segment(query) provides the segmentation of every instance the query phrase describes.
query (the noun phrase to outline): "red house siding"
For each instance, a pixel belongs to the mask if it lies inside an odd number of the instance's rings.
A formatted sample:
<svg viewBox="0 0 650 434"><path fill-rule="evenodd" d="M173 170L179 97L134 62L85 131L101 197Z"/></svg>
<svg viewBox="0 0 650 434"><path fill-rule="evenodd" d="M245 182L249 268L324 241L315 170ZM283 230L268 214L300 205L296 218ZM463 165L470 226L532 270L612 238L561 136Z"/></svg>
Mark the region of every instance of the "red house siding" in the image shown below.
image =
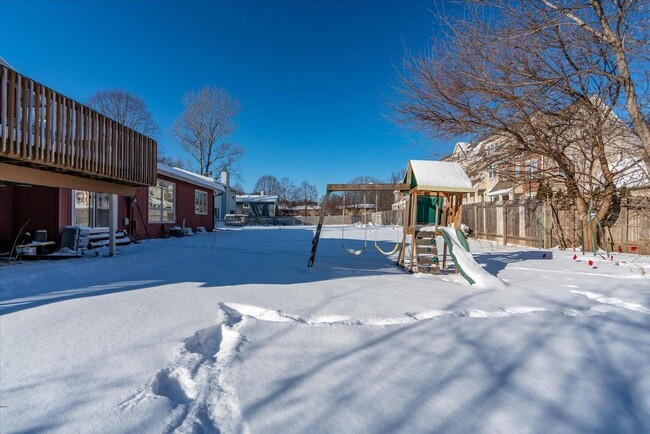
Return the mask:
<svg viewBox="0 0 650 434"><path fill-rule="evenodd" d="M162 237L164 228L168 229L174 226L182 226L185 219L185 227L192 228L195 232L197 227L202 226L211 231L214 227L214 191L163 175L159 175L158 179L175 183L175 223L148 223L148 188L136 188L136 204L132 204L130 198L126 198L129 203L124 203L120 217L122 223L124 215L131 220L135 220L131 232L139 238L143 238L147 236L143 223L145 224L151 238ZM195 190L205 191L208 196L208 215L195 214ZM133 214L130 218L129 212Z"/></svg>
<svg viewBox="0 0 650 434"><path fill-rule="evenodd" d="M3 245L11 240L13 232L13 198L15 187L0 187L0 240L3 244L0 248L0 250L5 251L8 247Z"/></svg>
<svg viewBox="0 0 650 434"><path fill-rule="evenodd" d="M31 187L15 187L13 197L13 220L12 237L15 237L22 226L27 223L24 230L34 235L36 230L46 229L48 233L48 240L58 242L60 233L58 222L59 211L60 207L58 189L49 187L33 186Z"/></svg>
<svg viewBox="0 0 650 434"><path fill-rule="evenodd" d="M10 248L13 240L23 224L29 220L25 230L34 234L35 230L44 229L48 231L48 239L59 243L62 229L67 225L72 224L72 190L68 189L32 186L34 187L0 187L0 250L5 251ZM136 187L135 203L131 197L118 196L118 228L126 230L137 239L162 237L164 228L168 229L174 225L189 227L195 231L200 225L211 231L214 227L214 191L187 182L162 175L158 178L175 183L175 222L170 224L148 223L148 187ZM208 215L199 215L195 213L195 190L206 191L208 199Z"/></svg>

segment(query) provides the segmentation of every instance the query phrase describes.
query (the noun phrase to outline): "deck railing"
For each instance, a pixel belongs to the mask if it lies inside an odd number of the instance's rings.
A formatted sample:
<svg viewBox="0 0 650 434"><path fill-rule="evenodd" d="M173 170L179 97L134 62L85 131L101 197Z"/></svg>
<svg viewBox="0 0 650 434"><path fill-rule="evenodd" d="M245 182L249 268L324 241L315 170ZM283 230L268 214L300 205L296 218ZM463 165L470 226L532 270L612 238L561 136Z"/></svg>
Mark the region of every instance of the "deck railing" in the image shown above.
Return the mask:
<svg viewBox="0 0 650 434"><path fill-rule="evenodd" d="M27 165L33 167L131 185L154 185L156 178L157 145L156 141L101 114L1 64L0 102L0 162Z"/></svg>

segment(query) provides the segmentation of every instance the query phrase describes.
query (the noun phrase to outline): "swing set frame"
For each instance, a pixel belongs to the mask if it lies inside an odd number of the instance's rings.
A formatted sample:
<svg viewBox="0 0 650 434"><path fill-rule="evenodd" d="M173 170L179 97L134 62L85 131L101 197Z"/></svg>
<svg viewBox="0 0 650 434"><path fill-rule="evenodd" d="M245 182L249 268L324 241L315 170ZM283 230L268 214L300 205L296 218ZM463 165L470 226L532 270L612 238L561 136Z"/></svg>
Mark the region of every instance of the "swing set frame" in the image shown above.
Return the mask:
<svg viewBox="0 0 650 434"><path fill-rule="evenodd" d="M321 204L321 210L317 227L316 233L312 241L312 247L308 263L308 267L313 267L319 240L325 215L326 208L330 194L334 192L351 192L355 191L364 192L375 192L388 191L392 192L397 191L407 191L410 189L409 185L401 183L395 184L386 184L374 183L372 184L328 184L327 187L326 193ZM344 245L344 249L348 250Z"/></svg>
<svg viewBox="0 0 650 434"><path fill-rule="evenodd" d="M329 184L321 206L321 211L315 236L312 241L312 247L308 267L312 267L314 262L329 196L333 192L361 191L363 192L398 191L406 195L408 199L404 212L404 220L402 239L397 260L397 265L406 269L406 237L411 234L410 254L408 260L409 271L413 273L415 264L415 241L419 227L426 226L435 226L435 235L438 235L438 226L451 226L459 230L460 226L463 194L474 191L470 180L460 164L452 162L410 160L408 165L403 183L389 184ZM424 196L433 196L437 197L434 223L418 223L418 198ZM446 265L446 257L447 249L446 242L443 251L443 269ZM440 198L444 198L442 208L440 209ZM378 248L379 252L385 253Z"/></svg>

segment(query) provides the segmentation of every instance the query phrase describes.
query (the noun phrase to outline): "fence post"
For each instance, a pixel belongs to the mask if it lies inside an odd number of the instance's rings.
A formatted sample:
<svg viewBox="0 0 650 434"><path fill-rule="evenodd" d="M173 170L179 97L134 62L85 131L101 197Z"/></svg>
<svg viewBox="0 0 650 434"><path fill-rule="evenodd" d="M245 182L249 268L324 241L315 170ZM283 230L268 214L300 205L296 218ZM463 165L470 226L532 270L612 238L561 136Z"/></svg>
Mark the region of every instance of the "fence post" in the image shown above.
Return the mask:
<svg viewBox="0 0 650 434"><path fill-rule="evenodd" d="M503 218L503 245L505 246L507 243L508 220L508 214L507 201L504 201L503 204L502 212Z"/></svg>
<svg viewBox="0 0 650 434"><path fill-rule="evenodd" d="M544 200L543 205L543 214L544 218L543 223L543 228L544 232L543 237L543 242L544 248L550 248L552 241L551 237L552 221L552 217L550 213L550 207L547 200Z"/></svg>

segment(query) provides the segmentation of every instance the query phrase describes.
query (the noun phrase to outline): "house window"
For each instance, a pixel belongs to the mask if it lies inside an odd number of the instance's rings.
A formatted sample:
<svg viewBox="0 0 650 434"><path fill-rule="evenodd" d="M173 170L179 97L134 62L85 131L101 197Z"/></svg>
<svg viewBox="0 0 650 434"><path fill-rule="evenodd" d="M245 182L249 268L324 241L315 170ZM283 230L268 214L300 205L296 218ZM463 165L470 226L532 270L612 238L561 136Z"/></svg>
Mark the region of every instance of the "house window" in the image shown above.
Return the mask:
<svg viewBox="0 0 650 434"><path fill-rule="evenodd" d="M533 177L538 168L538 161L536 160L530 160L526 161L526 174L529 179Z"/></svg>
<svg viewBox="0 0 650 434"><path fill-rule="evenodd" d="M514 167L514 174L517 179L520 174L520 166L519 164L515 164Z"/></svg>
<svg viewBox="0 0 650 434"><path fill-rule="evenodd" d="M503 178L506 180L510 180L510 177L509 168L507 167L503 169Z"/></svg>
<svg viewBox="0 0 650 434"><path fill-rule="evenodd" d="M207 192L199 190L195 190L195 214L207 215L208 211L208 199Z"/></svg>
<svg viewBox="0 0 650 434"><path fill-rule="evenodd" d="M156 187L149 187L149 195L148 204L149 214L148 219L149 223L175 223L175 184L171 182L158 179Z"/></svg>
<svg viewBox="0 0 650 434"><path fill-rule="evenodd" d="M247 209L251 208L250 207L250 203L245 202L242 204L242 208Z"/></svg>
<svg viewBox="0 0 650 434"><path fill-rule="evenodd" d="M488 178L491 179L495 179L497 175L497 167L496 163L491 163L488 168Z"/></svg>
<svg viewBox="0 0 650 434"><path fill-rule="evenodd" d="M109 216L110 194L98 193L86 191L72 190L73 202L72 225L92 227L107 227L109 224Z"/></svg>

